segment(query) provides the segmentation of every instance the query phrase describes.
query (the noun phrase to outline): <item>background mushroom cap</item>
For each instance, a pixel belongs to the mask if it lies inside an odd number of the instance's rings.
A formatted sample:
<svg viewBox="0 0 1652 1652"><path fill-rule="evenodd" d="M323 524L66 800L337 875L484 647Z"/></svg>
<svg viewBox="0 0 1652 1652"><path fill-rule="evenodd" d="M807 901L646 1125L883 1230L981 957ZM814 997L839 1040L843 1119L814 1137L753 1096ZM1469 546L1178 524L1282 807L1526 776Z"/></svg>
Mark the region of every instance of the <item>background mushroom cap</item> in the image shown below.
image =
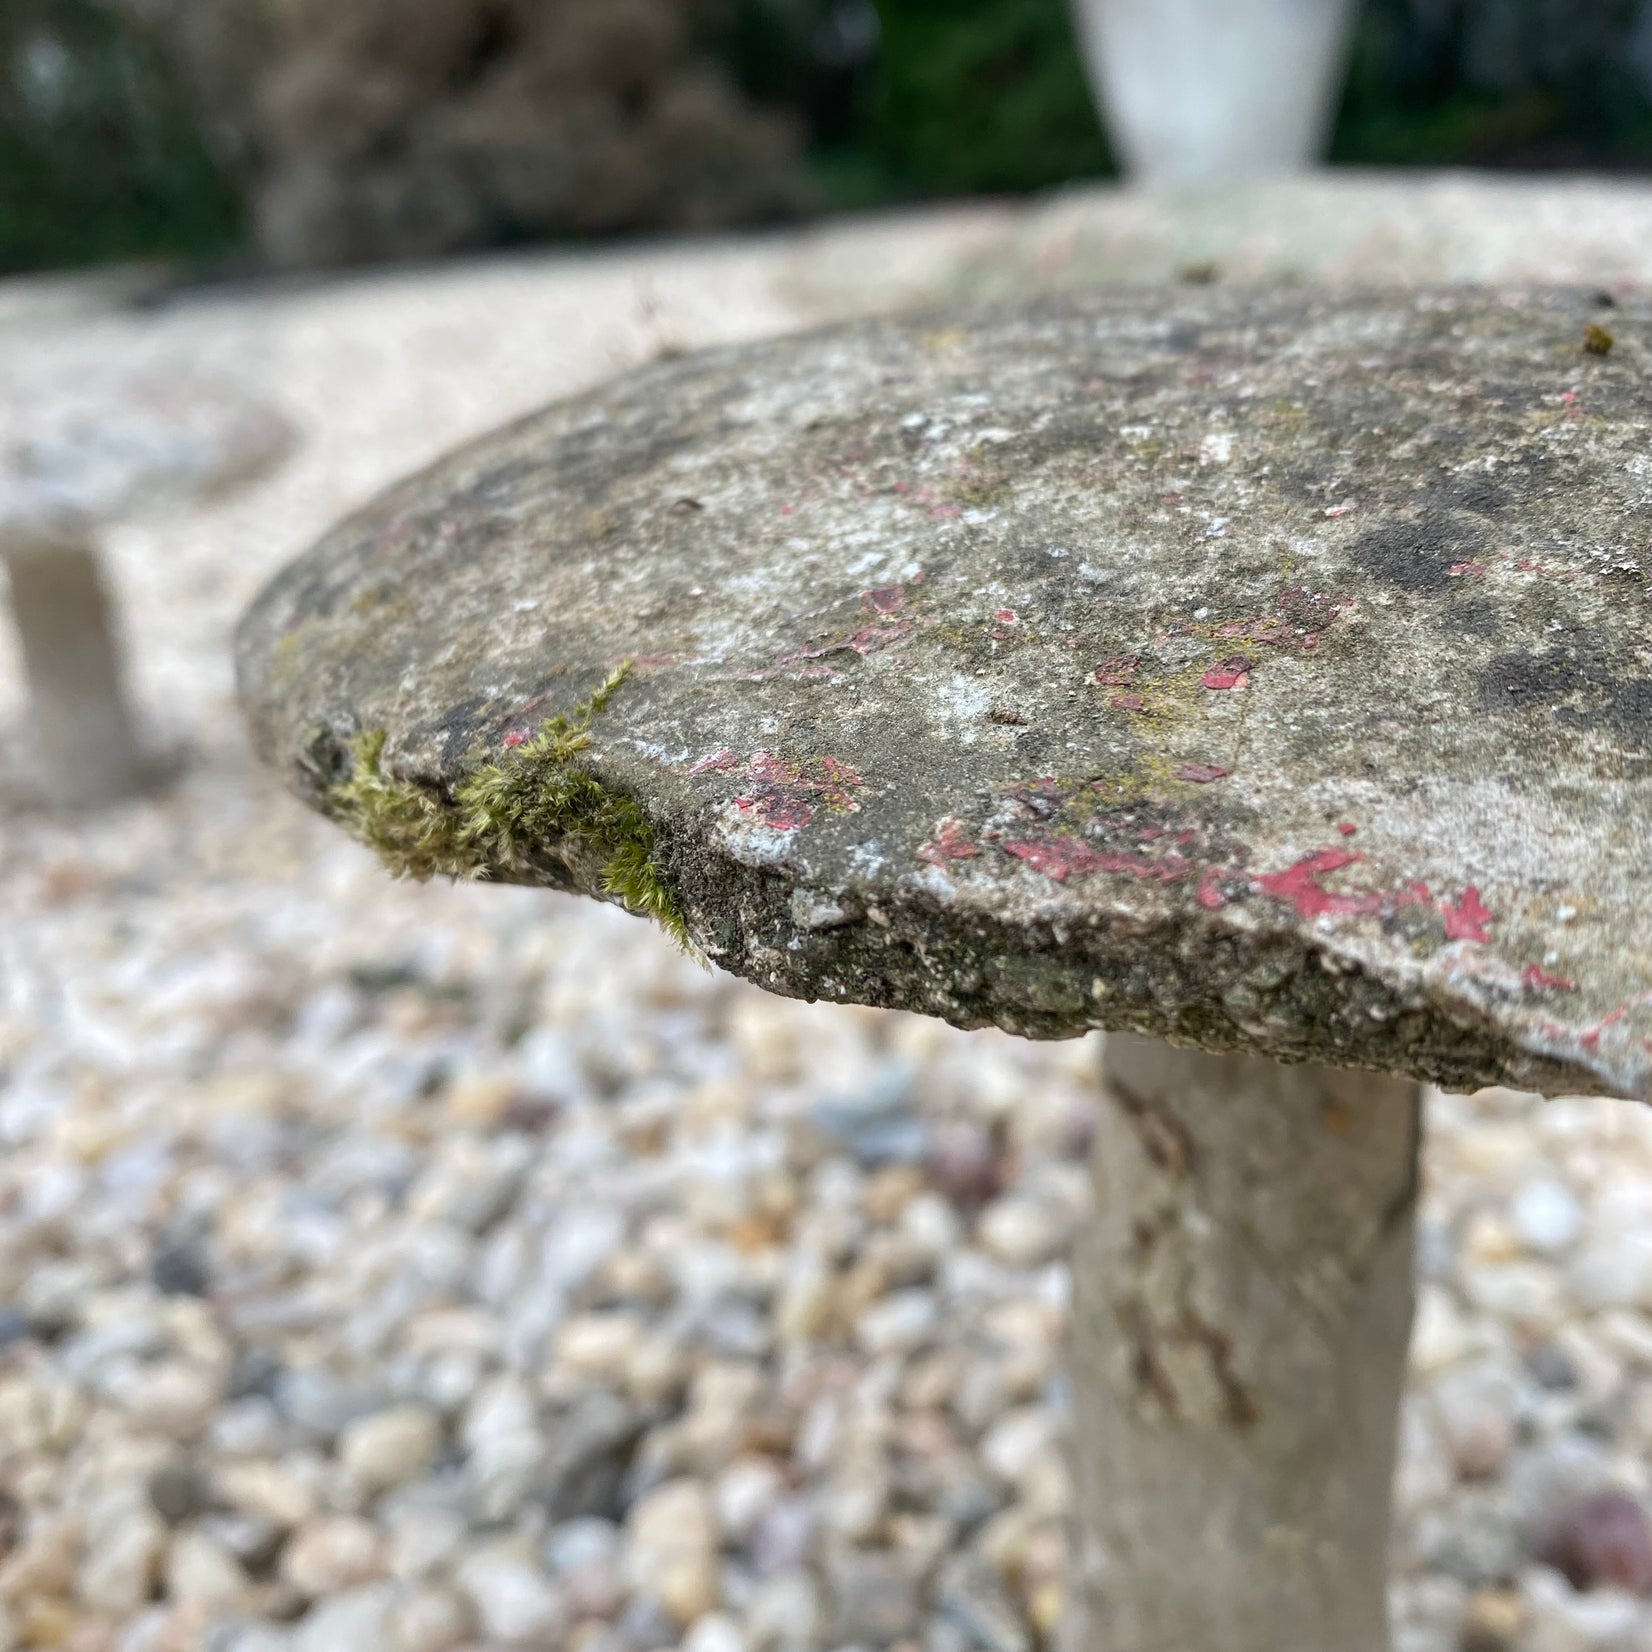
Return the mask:
<svg viewBox="0 0 1652 1652"><path fill-rule="evenodd" d="M228 383L191 373L181 362L139 373L117 370L38 381L0 369L0 524L68 520L95 524L136 511L224 494L269 470L294 445L295 431L278 409Z"/></svg>
<svg viewBox="0 0 1652 1652"><path fill-rule="evenodd" d="M1640 1095L1652 1090L1652 899L1646 888L1652 733L1645 307L1598 310L1588 293L1314 295L1214 289L1063 300L1028 309L870 323L658 363L486 438L404 484L341 526L265 591L238 637L240 689L259 750L312 802L333 812L383 732L382 773L439 818L477 775L509 775L548 715L570 712L627 660L631 674L596 715L575 762L604 795L640 804L652 857L703 950L720 965L784 994L896 1006L1041 1037L1123 1027L1217 1048L1401 1071L1463 1089L1487 1082ZM604 893L603 868L572 839L505 854L471 844L477 874Z"/></svg>

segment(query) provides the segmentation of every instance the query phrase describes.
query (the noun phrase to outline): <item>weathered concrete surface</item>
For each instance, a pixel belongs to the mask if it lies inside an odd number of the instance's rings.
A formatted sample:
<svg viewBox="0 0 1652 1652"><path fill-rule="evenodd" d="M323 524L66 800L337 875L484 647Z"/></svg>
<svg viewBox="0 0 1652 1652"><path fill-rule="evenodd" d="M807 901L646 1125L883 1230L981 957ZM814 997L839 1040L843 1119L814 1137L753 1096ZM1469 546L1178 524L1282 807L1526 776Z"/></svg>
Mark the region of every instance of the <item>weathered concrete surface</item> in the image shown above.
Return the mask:
<svg viewBox="0 0 1652 1652"><path fill-rule="evenodd" d="M1459 291L1345 299L1216 290L1075 300L1005 315L872 324L661 363L536 416L450 458L343 525L264 594L238 639L241 690L259 748L315 803L348 767L354 735L387 729L386 768L442 795L631 659L634 675L592 727L591 772L642 802L696 938L718 963L779 992L896 1005L1045 1037L1099 1025L1281 1056L1401 1070L1460 1088L1495 1079L1535 1089L1652 1092L1652 899L1645 890L1652 735L1645 306L1597 310L1587 292L1494 297ZM574 877L550 845L504 874L565 887ZM1609 356L1582 349L1590 321L1616 333Z"/></svg>

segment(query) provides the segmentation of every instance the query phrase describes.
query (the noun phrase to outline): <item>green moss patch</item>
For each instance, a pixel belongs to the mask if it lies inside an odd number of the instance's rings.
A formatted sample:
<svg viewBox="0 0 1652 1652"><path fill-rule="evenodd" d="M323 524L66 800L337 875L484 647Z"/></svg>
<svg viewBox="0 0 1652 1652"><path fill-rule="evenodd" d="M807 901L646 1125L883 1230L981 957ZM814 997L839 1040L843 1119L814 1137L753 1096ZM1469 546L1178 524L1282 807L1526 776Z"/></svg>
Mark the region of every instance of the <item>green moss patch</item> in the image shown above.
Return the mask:
<svg viewBox="0 0 1652 1652"><path fill-rule="evenodd" d="M548 849L601 861L601 889L635 913L655 919L685 948L689 943L683 912L656 859L655 832L635 799L604 786L579 759L591 742L590 726L626 680L628 665L614 672L587 701L546 721L536 736L460 780L449 798L432 788L385 773L382 763L385 731L364 734L353 744L351 773L328 790L325 807L332 818L372 849L394 875L423 881L437 875L479 879L500 868L513 867Z"/></svg>

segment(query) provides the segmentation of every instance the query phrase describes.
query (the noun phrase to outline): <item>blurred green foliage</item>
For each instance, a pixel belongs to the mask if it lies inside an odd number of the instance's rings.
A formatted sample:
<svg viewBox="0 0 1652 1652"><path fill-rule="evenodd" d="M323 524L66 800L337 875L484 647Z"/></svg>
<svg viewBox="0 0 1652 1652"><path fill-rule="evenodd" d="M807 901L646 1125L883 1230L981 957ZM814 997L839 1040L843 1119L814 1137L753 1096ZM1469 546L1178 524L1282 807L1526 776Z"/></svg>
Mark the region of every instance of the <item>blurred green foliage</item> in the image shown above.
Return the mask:
<svg viewBox="0 0 1652 1652"><path fill-rule="evenodd" d="M857 206L937 195L1023 191L1112 171L1107 146L1092 108L1064 0L728 0L719 50L751 94L801 113L811 135L810 162L823 206ZM235 243L240 225L235 194L210 160L190 105L162 50L120 9L138 0L0 0L0 272L150 254L211 255ZM1342 163L1652 168L1652 28L1643 30L1637 71L1635 27L1642 0L1366 0L1332 153Z"/></svg>
<svg viewBox="0 0 1652 1652"><path fill-rule="evenodd" d="M1365 0L1331 155L1333 161L1377 165L1482 165L1520 167L1643 168L1652 163L1652 107L1646 75L1652 64L1635 65L1641 0L1452 0L1424 5L1417 0Z"/></svg>
<svg viewBox="0 0 1652 1652"><path fill-rule="evenodd" d="M857 148L897 193L919 195L1022 191L1111 171L1110 156L1092 105L1064 0L880 0L881 50L870 80Z"/></svg>
<svg viewBox="0 0 1652 1652"><path fill-rule="evenodd" d="M194 115L161 54L143 34L98 0L0 0L0 272L86 264L136 256L210 254L235 243L239 227L236 199L208 157Z"/></svg>

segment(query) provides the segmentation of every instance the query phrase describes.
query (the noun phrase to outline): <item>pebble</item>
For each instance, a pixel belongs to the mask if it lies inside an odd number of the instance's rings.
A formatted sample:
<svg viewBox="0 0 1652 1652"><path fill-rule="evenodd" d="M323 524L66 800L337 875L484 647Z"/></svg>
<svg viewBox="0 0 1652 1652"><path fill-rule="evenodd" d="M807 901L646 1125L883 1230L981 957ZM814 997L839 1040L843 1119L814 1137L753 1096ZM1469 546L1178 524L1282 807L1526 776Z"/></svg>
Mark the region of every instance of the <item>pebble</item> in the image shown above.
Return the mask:
<svg viewBox="0 0 1652 1652"><path fill-rule="evenodd" d="M453 1590L439 1587L423 1587L400 1595L390 1604L385 1623L385 1652L451 1652L471 1637L475 1624L475 1617L467 1602ZM364 1649L370 1643L362 1642L357 1645Z"/></svg>
<svg viewBox="0 0 1652 1652"><path fill-rule="evenodd" d="M384 1542L376 1526L361 1518L341 1515L321 1517L297 1531L283 1553L281 1567L283 1578L301 1595L312 1599L329 1595L374 1578L384 1561Z"/></svg>
<svg viewBox="0 0 1652 1652"><path fill-rule="evenodd" d="M688 1625L715 1608L719 1602L720 1586L717 1558L719 1543L712 1501L705 1486L696 1480L680 1479L659 1486L638 1501L627 1522L626 1576L632 1590L659 1605L679 1627Z"/></svg>
<svg viewBox="0 0 1652 1652"><path fill-rule="evenodd" d="M988 1254L1012 1267L1027 1268L1049 1262L1064 1252L1071 1236L1071 1224L1065 1214L1042 1202L1010 1196L997 1200L982 1213L978 1231L981 1244Z"/></svg>
<svg viewBox="0 0 1652 1652"><path fill-rule="evenodd" d="M166 1549L167 1535L163 1522L150 1510L131 1506L105 1523L107 1529L94 1533L77 1578L76 1595L90 1608L117 1618L133 1613L147 1598Z"/></svg>
<svg viewBox="0 0 1652 1652"><path fill-rule="evenodd" d="M1589 1590L1607 1585L1641 1595L1652 1593L1652 1522L1641 1499L1622 1492L1603 1492L1583 1500L1563 1505L1552 1513L1551 1522L1539 1548L1540 1557L1566 1576L1576 1590Z"/></svg>
<svg viewBox="0 0 1652 1652"><path fill-rule="evenodd" d="M680 1652L749 1652L747 1638L741 1626L734 1618L722 1613L710 1613L698 1619L682 1639Z"/></svg>
<svg viewBox="0 0 1652 1652"><path fill-rule="evenodd" d="M167 1596L175 1603L199 1607L209 1614L226 1612L243 1602L248 1594L248 1577L235 1556L222 1544L204 1531L182 1531L172 1543L166 1566Z"/></svg>
<svg viewBox="0 0 1652 1652"><path fill-rule="evenodd" d="M936 1587L936 1602L940 1612L965 1633L970 1644L989 1652L1031 1652L1032 1642L1025 1622L997 1574L977 1557L963 1553L952 1557L941 1569Z"/></svg>
<svg viewBox="0 0 1652 1652"><path fill-rule="evenodd" d="M1446 1371L1432 1387L1432 1398L1439 1434L1459 1474L1467 1480L1490 1479L1502 1469L1513 1444L1518 1390L1505 1369L1498 1364L1483 1362Z"/></svg>
<svg viewBox="0 0 1652 1652"><path fill-rule="evenodd" d="M1509 1220L1514 1233L1527 1248L1548 1256L1559 1255L1570 1249L1582 1231L1584 1216L1582 1203L1565 1182L1553 1177L1538 1177L1521 1184L1509 1206Z"/></svg>
<svg viewBox="0 0 1652 1652"><path fill-rule="evenodd" d="M179 1525L202 1511L208 1504L212 1495L212 1487L208 1478L193 1462L173 1460L163 1464L149 1476L148 1495L152 1507L170 1525Z"/></svg>
<svg viewBox="0 0 1652 1652"><path fill-rule="evenodd" d="M508 1543L472 1552L455 1568L455 1581L466 1596L484 1635L513 1646L545 1647L559 1644L572 1624L568 1601L531 1556Z"/></svg>
<svg viewBox="0 0 1652 1652"><path fill-rule="evenodd" d="M893 1551L834 1544L825 1558L825 1578L829 1603L828 1632L838 1642L887 1642L899 1639L915 1630L922 1616L921 1581L905 1558Z"/></svg>
<svg viewBox="0 0 1652 1652"><path fill-rule="evenodd" d="M346 1474L368 1494L383 1492L419 1474L434 1459L441 1442L441 1421L425 1405L405 1404L369 1414L346 1425L339 1438L338 1455Z"/></svg>

